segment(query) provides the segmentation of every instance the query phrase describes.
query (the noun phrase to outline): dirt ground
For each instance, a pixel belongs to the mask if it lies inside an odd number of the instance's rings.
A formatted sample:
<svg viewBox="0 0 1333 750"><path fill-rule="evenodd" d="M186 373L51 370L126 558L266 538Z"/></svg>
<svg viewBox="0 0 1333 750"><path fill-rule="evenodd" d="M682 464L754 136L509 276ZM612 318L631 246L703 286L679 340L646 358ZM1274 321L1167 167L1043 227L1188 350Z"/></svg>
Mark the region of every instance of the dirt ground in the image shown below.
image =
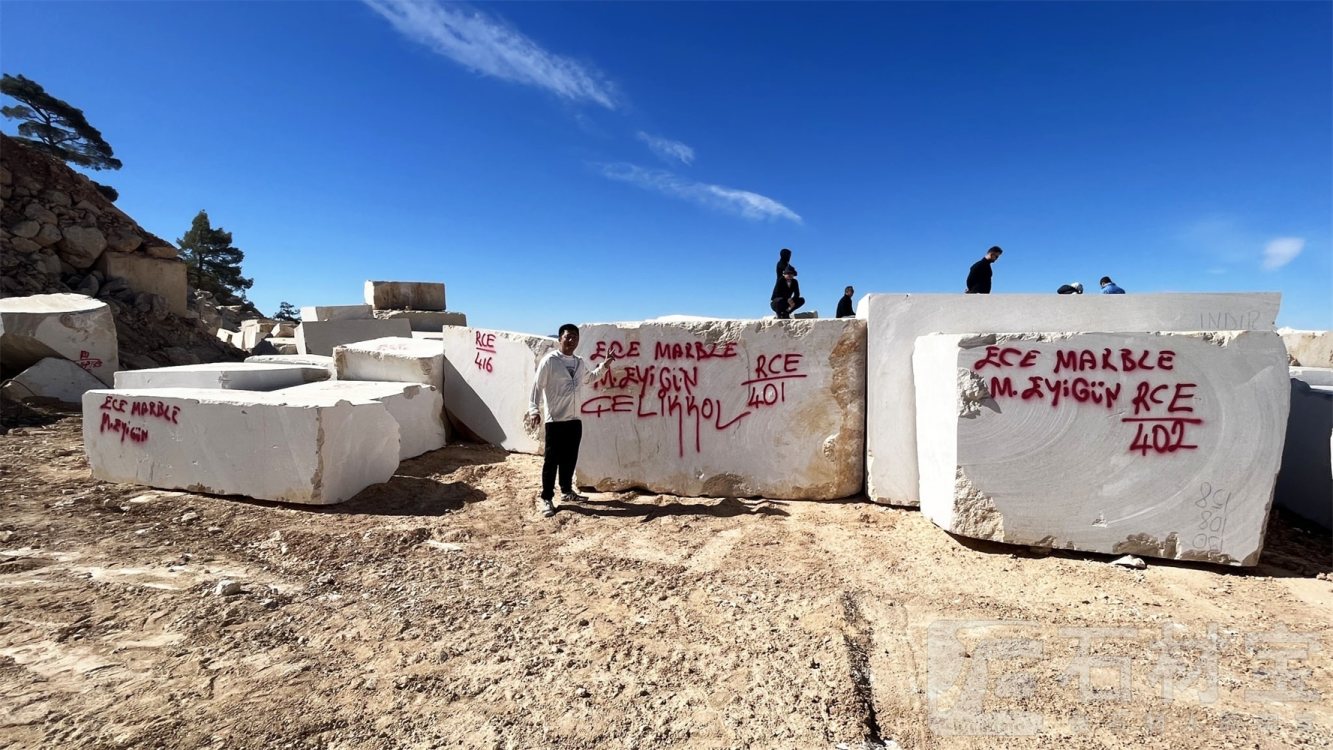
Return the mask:
<svg viewBox="0 0 1333 750"><path fill-rule="evenodd" d="M628 493L597 494L544 520L535 510L538 458L460 444L405 462L393 480L332 509L291 506L103 483L89 478L76 416L36 417L0 436L0 747L468 748L1168 748L1333 746L1333 557L1329 537L1275 516L1260 567L1247 571L1149 560L1146 571L1115 567L1108 558L971 542L941 532L916 512L865 503L704 499ZM223 579L240 583L239 594L216 593Z"/></svg>

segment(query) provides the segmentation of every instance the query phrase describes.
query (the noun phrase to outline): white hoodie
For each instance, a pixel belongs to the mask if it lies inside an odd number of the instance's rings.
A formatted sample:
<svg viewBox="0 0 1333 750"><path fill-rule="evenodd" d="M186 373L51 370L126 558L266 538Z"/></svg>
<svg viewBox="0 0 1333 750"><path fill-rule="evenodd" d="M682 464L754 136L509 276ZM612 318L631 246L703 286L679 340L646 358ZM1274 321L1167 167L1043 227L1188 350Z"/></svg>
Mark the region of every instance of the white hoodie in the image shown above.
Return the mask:
<svg viewBox="0 0 1333 750"><path fill-rule="evenodd" d="M596 368L590 371L580 356L564 356L557 350L553 350L542 358L537 367L536 375L530 398L528 414L538 413L540 404L545 403L545 422L559 422L579 419L577 399L579 385L592 383L604 373L611 360L605 360Z"/></svg>

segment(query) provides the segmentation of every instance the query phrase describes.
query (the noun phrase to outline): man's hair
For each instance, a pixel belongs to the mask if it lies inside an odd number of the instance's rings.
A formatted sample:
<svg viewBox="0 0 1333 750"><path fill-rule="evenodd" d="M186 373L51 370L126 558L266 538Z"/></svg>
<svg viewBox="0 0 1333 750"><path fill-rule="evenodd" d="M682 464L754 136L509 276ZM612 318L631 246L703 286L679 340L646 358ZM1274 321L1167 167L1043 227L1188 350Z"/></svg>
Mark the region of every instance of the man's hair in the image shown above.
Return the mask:
<svg viewBox="0 0 1333 750"><path fill-rule="evenodd" d="M1003 252L1002 248L998 246L992 246L987 250L987 254L994 252L994 253L998 254L1002 254Z"/></svg>
<svg viewBox="0 0 1333 750"><path fill-rule="evenodd" d="M780 251L780 255L786 256L790 256L792 252L790 249L786 248L782 248Z"/></svg>
<svg viewBox="0 0 1333 750"><path fill-rule="evenodd" d="M1111 278L1108 276L1103 276L1099 282L1100 285L1104 285L1109 283L1113 283Z"/></svg>
<svg viewBox="0 0 1333 750"><path fill-rule="evenodd" d="M844 293L851 291L855 291L854 290L852 286L847 286L844 291Z"/></svg>
<svg viewBox="0 0 1333 750"><path fill-rule="evenodd" d="M577 326L571 323L565 323L558 330L558 336L563 336L568 331L578 336L579 331Z"/></svg>

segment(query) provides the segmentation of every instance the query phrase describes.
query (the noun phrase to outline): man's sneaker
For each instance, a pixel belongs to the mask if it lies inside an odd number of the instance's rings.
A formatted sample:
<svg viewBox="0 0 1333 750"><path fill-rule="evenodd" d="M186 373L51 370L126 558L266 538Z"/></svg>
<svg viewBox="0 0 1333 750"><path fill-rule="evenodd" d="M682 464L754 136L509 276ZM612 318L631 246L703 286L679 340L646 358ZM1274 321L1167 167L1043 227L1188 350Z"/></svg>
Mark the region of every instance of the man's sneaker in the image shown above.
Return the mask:
<svg viewBox="0 0 1333 750"><path fill-rule="evenodd" d="M542 515L545 517L551 517L555 514L556 510L552 499L545 498L541 498L540 501Z"/></svg>
<svg viewBox="0 0 1333 750"><path fill-rule="evenodd" d="M589 500L586 496L581 495L574 492L567 492L562 495L562 501L567 502L576 502Z"/></svg>

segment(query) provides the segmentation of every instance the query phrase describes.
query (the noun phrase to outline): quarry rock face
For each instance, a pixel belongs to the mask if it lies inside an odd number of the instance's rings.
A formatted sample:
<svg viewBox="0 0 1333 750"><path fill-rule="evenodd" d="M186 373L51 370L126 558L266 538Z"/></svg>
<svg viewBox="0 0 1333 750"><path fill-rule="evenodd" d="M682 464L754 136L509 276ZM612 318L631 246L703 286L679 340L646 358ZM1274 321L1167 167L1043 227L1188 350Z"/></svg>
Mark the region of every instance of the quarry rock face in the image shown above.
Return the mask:
<svg viewBox="0 0 1333 750"><path fill-rule="evenodd" d="M619 357L608 373L578 396L584 434L577 473L579 484L605 491L636 487L688 496L761 497L780 499L834 499L856 494L862 487L865 413L865 321L842 319L595 324L582 327L578 353L594 367L610 353Z"/></svg>
<svg viewBox="0 0 1333 750"><path fill-rule="evenodd" d="M403 320L347 319L324 322L302 322L296 329L295 336L299 354L332 356L334 347L342 345L386 337L411 338L410 324Z"/></svg>
<svg viewBox="0 0 1333 750"><path fill-rule="evenodd" d="M109 385L113 382L113 375L119 368L117 332L111 310L107 304L80 294L47 294L0 299L0 362L7 372L23 370L48 357L60 357L74 362L102 382Z"/></svg>
<svg viewBox="0 0 1333 750"><path fill-rule="evenodd" d="M342 502L369 486L390 480L399 464L399 426L383 404L317 396L197 389L90 390L83 398L83 439L93 476L107 481L225 495L233 494L271 501L323 505Z"/></svg>
<svg viewBox="0 0 1333 750"><path fill-rule="evenodd" d="M1100 331L1119 332L1237 330L1273 331L1280 298L1276 293L1177 293L1169 294L1091 295L1060 295L870 294L861 300L857 315L868 320L867 367L866 492L874 502L911 506L919 504L917 457L918 438L911 354L917 337L932 333L996 333L1042 331Z"/></svg>
<svg viewBox="0 0 1333 750"><path fill-rule="evenodd" d="M376 281L367 280L364 287L364 302L377 310L399 309L425 311L442 311L446 309L445 287L443 283L430 282Z"/></svg>
<svg viewBox="0 0 1333 750"><path fill-rule="evenodd" d="M444 351L439 342L405 337L385 337L335 347L333 358L338 380L399 382L428 384L442 393L444 374L443 369Z"/></svg>
<svg viewBox="0 0 1333 750"><path fill-rule="evenodd" d="M344 399L358 403L371 402L382 404L398 424L400 443L399 459L404 460L444 447L447 437L443 416L443 400L439 390L432 386L415 383L334 380L312 383L285 389L279 393L290 399L309 397L317 401L329 402Z"/></svg>
<svg viewBox="0 0 1333 750"><path fill-rule="evenodd" d="M1276 332L1072 333L992 335L932 335L919 338L914 357L921 485L921 511L950 533L1003 542L1115 554L1130 554L1248 566L1258 563L1287 424L1288 381L1284 351Z"/></svg>
<svg viewBox="0 0 1333 750"><path fill-rule="evenodd" d="M534 380L537 361L556 346L555 338L467 327L445 327L442 333L445 362L444 388L446 408L452 420L481 440L513 452L542 453L541 431L528 431L523 422Z"/></svg>
<svg viewBox="0 0 1333 750"><path fill-rule="evenodd" d="M89 390L100 389L105 385L74 362L61 358L48 357L41 360L0 386L6 397L18 401L27 401L32 399L57 401L66 404L81 404L83 394Z"/></svg>
<svg viewBox="0 0 1333 750"><path fill-rule="evenodd" d="M271 391L327 379L331 376L327 368L308 365L243 362L245 363L215 363L120 371L115 376L115 389L187 388L256 391Z"/></svg>

